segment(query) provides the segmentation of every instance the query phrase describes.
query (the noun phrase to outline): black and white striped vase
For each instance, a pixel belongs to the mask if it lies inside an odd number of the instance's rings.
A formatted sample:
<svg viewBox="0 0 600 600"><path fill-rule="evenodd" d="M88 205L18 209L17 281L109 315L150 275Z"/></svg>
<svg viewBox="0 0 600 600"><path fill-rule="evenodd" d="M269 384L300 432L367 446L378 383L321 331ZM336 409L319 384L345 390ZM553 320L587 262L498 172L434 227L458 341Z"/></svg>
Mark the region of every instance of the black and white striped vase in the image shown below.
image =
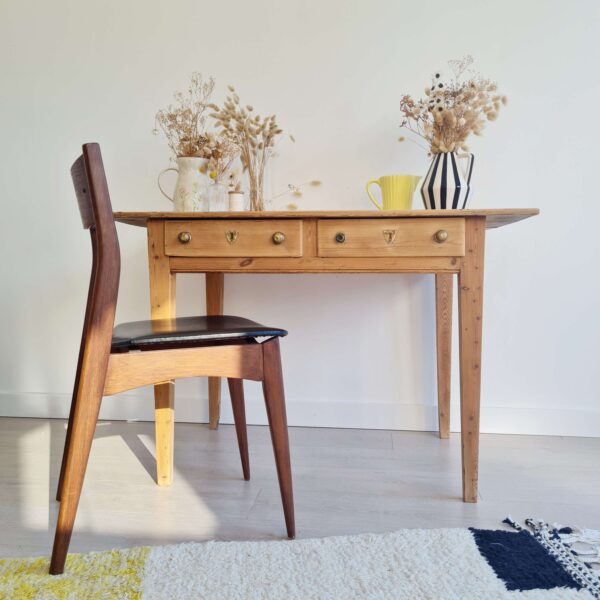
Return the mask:
<svg viewBox="0 0 600 600"><path fill-rule="evenodd" d="M421 192L426 209L465 209L470 193L470 184L474 158L473 154L459 155L455 152L435 154L421 188ZM459 163L460 159L469 159L465 171Z"/></svg>

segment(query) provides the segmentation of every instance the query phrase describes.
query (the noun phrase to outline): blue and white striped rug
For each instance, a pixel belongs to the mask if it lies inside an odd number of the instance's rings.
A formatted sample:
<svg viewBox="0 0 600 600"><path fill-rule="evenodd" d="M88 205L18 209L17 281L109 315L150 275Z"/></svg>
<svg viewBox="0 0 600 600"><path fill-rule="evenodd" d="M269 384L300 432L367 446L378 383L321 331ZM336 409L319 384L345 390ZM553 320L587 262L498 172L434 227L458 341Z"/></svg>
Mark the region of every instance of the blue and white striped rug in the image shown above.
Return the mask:
<svg viewBox="0 0 600 600"><path fill-rule="evenodd" d="M385 534L372 534L291 541L194 543L75 555L69 557L64 576L47 576L48 559L0 559L0 598L13 600L130 599L159 600L347 600L351 599L404 600L588 600L600 598L600 532L551 527L542 522L528 520L524 529L508 518L514 530L493 531L474 529L403 530Z"/></svg>

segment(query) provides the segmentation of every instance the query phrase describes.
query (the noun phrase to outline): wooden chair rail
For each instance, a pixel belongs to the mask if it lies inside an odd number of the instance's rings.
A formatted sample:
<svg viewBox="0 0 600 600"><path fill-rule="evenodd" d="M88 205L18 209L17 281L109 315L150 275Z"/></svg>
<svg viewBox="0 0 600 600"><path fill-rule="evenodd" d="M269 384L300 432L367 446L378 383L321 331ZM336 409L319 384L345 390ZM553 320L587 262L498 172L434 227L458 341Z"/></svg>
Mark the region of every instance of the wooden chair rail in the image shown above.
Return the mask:
<svg viewBox="0 0 600 600"><path fill-rule="evenodd" d="M258 381L262 380L263 372L262 347L260 344L245 345L218 346L161 350L142 352L115 353L110 355L107 375L103 395L111 395L143 386L167 382L173 379L206 376L253 380Z"/></svg>

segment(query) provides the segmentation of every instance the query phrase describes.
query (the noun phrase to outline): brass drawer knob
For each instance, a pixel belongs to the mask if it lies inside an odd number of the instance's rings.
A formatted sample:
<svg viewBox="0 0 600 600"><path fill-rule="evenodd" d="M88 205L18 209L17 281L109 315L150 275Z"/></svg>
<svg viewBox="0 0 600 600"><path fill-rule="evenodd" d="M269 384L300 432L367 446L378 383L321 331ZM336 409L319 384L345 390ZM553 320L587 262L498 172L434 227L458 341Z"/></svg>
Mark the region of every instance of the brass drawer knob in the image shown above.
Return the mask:
<svg viewBox="0 0 600 600"><path fill-rule="evenodd" d="M346 237L344 233L342 232L338 232L337 234L336 232L335 239L336 243L343 243L346 241Z"/></svg>
<svg viewBox="0 0 600 600"><path fill-rule="evenodd" d="M180 233L179 232L178 239L181 244L187 244L191 241L192 237L190 232L185 231Z"/></svg>
<svg viewBox="0 0 600 600"><path fill-rule="evenodd" d="M272 237L272 240L274 244L278 245L282 244L285 240L285 234L281 232L275 232Z"/></svg>
<svg viewBox="0 0 600 600"><path fill-rule="evenodd" d="M445 230L439 230L434 234L434 238L436 242L440 243L444 243L448 238L448 232Z"/></svg>

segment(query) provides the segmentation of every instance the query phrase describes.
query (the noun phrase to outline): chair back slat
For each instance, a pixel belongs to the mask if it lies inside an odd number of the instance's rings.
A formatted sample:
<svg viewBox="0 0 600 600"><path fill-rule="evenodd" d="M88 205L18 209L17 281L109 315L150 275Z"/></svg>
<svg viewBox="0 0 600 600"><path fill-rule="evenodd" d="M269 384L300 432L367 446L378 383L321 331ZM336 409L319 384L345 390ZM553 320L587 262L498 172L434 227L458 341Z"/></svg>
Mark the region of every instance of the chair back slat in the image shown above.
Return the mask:
<svg viewBox="0 0 600 600"><path fill-rule="evenodd" d="M93 374L88 375L101 379L106 371L110 350L118 292L120 272L120 252L117 234L100 148L97 143L83 144L83 153L73 165L71 172L84 228L90 229L93 259L91 280L83 334L81 354L82 368L85 373L85 365L93 365Z"/></svg>
<svg viewBox="0 0 600 600"><path fill-rule="evenodd" d="M83 226L85 229L89 229L94 223L94 219L88 180L85 168L85 162L82 154L71 167L71 174L78 203Z"/></svg>

